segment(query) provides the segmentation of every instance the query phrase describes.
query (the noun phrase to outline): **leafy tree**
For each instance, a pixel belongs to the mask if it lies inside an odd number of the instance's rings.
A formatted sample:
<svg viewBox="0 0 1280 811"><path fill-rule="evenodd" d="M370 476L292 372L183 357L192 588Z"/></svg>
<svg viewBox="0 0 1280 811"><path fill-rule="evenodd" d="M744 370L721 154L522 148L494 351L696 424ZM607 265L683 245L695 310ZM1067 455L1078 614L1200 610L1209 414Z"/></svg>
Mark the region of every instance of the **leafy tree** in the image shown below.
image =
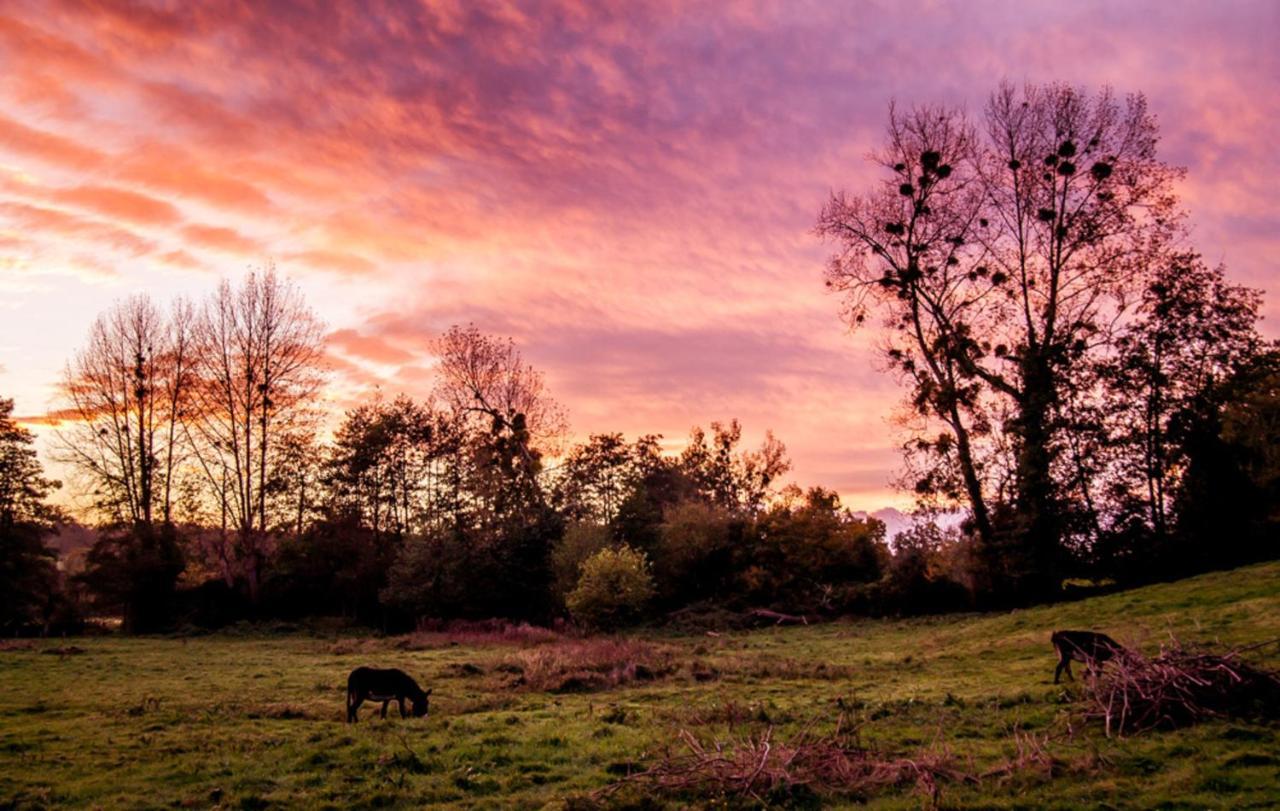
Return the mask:
<svg viewBox="0 0 1280 811"><path fill-rule="evenodd" d="M1280 524L1280 493L1276 445L1280 432L1280 349L1261 354L1236 374L1204 391L1182 415L1177 429L1183 437L1186 470L1173 507L1176 518L1175 539L1156 574L1178 574L1231 566L1275 556L1280 551L1275 542Z"/></svg>
<svg viewBox="0 0 1280 811"><path fill-rule="evenodd" d="M568 595L577 586L581 573L583 563L597 553L611 545L612 539L609 528L600 524L585 522L579 522L568 525L563 536L552 549L552 566L554 581L554 589L558 602L563 603Z"/></svg>
<svg viewBox="0 0 1280 811"><path fill-rule="evenodd" d="M80 578L93 592L95 607L102 611L119 612L125 633L145 633L169 628L174 621L176 583L184 567L184 558L176 529L173 524L151 525L140 524L112 527L102 532L86 556L85 569Z"/></svg>
<svg viewBox="0 0 1280 811"><path fill-rule="evenodd" d="M713 422L710 442L701 427L695 426L679 459L680 468L709 502L728 510L753 515L762 509L780 477L791 468L784 445L768 431L760 448L755 451L737 451L741 438L741 426L736 418L727 424Z"/></svg>
<svg viewBox="0 0 1280 811"><path fill-rule="evenodd" d="M616 518L622 502L636 484L639 472L635 457L620 433L591 435L587 441L570 449L560 466L557 484L556 500L560 509L570 517L580 520L589 519L608 525Z"/></svg>
<svg viewBox="0 0 1280 811"><path fill-rule="evenodd" d="M741 544L746 522L723 507L700 499L680 501L666 509L656 545L650 550L660 601L664 607L674 607L698 600L714 599L723 596L732 584L735 551Z"/></svg>
<svg viewBox="0 0 1280 811"><path fill-rule="evenodd" d="M1159 537L1168 533L1169 504L1176 492L1178 470L1185 466L1185 450L1178 441L1176 420L1212 386L1237 374L1258 352L1262 342L1256 330L1260 295L1255 291L1227 283L1222 267L1209 268L1195 256L1186 256L1157 271L1144 291L1135 319L1116 342L1117 356L1105 371L1116 427L1115 441L1121 446L1120 465L1116 478L1128 485L1130 499L1138 505L1152 531Z"/></svg>
<svg viewBox="0 0 1280 811"><path fill-rule="evenodd" d="M426 523L438 518L438 496L442 483L441 471L451 449L455 431L448 417L430 403L418 404L402 394L390 403L379 400L349 410L338 429L326 464L325 479L331 504L334 508L352 515L376 534L386 534L398 539L421 530Z"/></svg>
<svg viewBox="0 0 1280 811"><path fill-rule="evenodd" d="M876 519L856 517L841 506L838 494L815 486L802 499L780 501L763 514L754 530L740 577L743 589L757 602L787 606L801 610L834 609L834 594L853 584L874 582L880 579L888 564L889 554L884 542L884 524Z"/></svg>
<svg viewBox="0 0 1280 811"><path fill-rule="evenodd" d="M11 633L34 625L43 627L51 620L59 595L59 579L55 564L56 556L43 539L53 531L53 520L59 516L45 501L59 483L45 478L34 447L34 436L12 419L14 404L12 399L0 399L0 595L0 631Z"/></svg>
<svg viewBox="0 0 1280 811"><path fill-rule="evenodd" d="M284 616L337 615L372 624L383 624L386 619L380 601L380 592L386 585L389 571L398 549L364 524L352 513L326 516L310 524L302 535L286 538L278 549L269 578L264 585L266 608L275 614Z"/></svg>

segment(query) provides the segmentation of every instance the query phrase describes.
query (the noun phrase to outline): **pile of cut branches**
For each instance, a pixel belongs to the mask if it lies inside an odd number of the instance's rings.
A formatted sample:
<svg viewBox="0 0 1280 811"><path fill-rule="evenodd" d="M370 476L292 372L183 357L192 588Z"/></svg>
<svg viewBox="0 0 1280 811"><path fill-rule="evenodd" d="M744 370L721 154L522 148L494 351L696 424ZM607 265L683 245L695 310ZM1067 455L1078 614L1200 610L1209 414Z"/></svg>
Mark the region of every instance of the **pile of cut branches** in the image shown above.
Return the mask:
<svg viewBox="0 0 1280 811"><path fill-rule="evenodd" d="M910 785L937 804L941 783L977 782L976 778L957 769L953 754L944 750L926 751L913 758L885 756L859 745L856 729L840 718L833 733L815 734L812 723L788 740L776 740L771 725L760 734L726 742L705 742L686 730L679 731L680 746L667 752L651 767L612 784L600 793L608 794L628 784L640 783L668 794L705 797L748 798L764 804L802 789L817 795L867 795L878 789Z"/></svg>
<svg viewBox="0 0 1280 811"><path fill-rule="evenodd" d="M1148 730L1176 728L1215 718L1274 718L1280 716L1280 673L1251 664L1242 658L1245 649L1216 652L1204 647L1186 646L1174 638L1157 656L1147 657L1133 651L1126 651L1110 662L1103 674L1088 685L1086 718L1103 722L1107 736L1140 733Z"/></svg>

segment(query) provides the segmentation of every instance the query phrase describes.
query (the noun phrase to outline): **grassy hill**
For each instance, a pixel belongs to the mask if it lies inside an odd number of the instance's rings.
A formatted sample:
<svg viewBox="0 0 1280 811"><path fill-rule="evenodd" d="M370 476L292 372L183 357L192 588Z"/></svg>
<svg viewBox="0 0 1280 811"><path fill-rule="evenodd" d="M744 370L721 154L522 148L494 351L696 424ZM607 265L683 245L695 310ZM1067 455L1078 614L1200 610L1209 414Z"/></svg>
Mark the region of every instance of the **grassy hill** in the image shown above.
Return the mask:
<svg viewBox="0 0 1280 811"><path fill-rule="evenodd" d="M1055 659L1047 640L1053 628L1095 628L1152 653L1172 633L1187 641L1242 645L1280 637L1280 564L1272 563L1065 604L1008 613L913 620L869 620L708 636L643 635L627 640L567 640L537 630L383 638L318 633L270 635L225 633L193 638L97 638L4 644L0 665L0 807L415 807L432 803L460 807L591 807L590 793L680 747L682 731L708 744L770 733L781 742L805 729L830 730L839 718L860 725L861 744L884 753L945 752L965 774L991 773L1035 740L1052 759L1029 757L1011 774L940 786L944 807L1269 807L1280 805L1280 728L1228 721L1113 740L1072 719L1074 686L1051 684ZM346 674L360 663L402 667L434 690L429 718L381 721L367 703L357 726L343 724ZM925 799L908 784L864 796L824 797L827 803L917 809ZM598 801L680 807L708 798L664 797L637 785ZM800 805L819 801L803 791L771 798ZM1275 668L1279 652L1273 646L1258 652L1259 660Z"/></svg>

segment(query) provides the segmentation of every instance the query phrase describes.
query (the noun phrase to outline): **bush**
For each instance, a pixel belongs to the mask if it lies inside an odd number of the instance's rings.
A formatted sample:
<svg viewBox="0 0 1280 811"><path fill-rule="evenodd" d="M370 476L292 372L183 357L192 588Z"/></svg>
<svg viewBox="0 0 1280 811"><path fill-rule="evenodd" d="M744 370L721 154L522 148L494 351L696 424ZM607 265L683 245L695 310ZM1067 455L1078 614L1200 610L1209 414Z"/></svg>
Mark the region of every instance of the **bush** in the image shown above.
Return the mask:
<svg viewBox="0 0 1280 811"><path fill-rule="evenodd" d="M564 536L553 546L551 560L555 596L558 603L564 605L568 596L576 587L580 578L583 563L598 552L610 546L611 542L611 534L608 527L600 524L583 522L571 524L566 530Z"/></svg>
<svg viewBox="0 0 1280 811"><path fill-rule="evenodd" d="M577 586L567 597L566 602L573 618L584 625L599 629L613 629L639 619L645 606L655 593L648 558L642 553L623 545L615 549L603 549L588 559L582 566L582 573Z"/></svg>

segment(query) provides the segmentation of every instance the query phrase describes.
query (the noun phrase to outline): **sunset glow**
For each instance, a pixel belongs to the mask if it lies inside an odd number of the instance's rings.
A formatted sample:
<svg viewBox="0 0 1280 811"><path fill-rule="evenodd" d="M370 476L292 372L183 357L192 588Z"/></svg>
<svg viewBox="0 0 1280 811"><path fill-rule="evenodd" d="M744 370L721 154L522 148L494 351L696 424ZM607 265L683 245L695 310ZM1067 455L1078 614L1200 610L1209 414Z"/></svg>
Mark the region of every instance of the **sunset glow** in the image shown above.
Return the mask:
<svg viewBox="0 0 1280 811"><path fill-rule="evenodd" d="M865 156L881 140L888 104L947 103L978 111L999 80L1063 81L1146 94L1162 128L1162 157L1188 170L1181 187L1195 247L1236 281L1266 290L1264 334L1280 338L1279 276L1280 6L1274 3L903 3L893 2L620 3L567 0L541 3L212 3L18 2L0 7L0 396L15 398L17 413L34 419L54 408L57 375L100 309L133 292L201 297L222 278L271 262L296 282L327 323L331 406L339 411L373 388L424 396L430 387L431 339L456 322L513 338L568 410L573 432L661 433L678 443L693 425L738 417L752 445L770 428L789 446L797 482L830 486L859 510L909 503L890 486L900 456L892 416L902 391L875 361L875 334L850 335L821 279L830 248L812 233L817 212L831 190L863 188L875 175Z"/></svg>

